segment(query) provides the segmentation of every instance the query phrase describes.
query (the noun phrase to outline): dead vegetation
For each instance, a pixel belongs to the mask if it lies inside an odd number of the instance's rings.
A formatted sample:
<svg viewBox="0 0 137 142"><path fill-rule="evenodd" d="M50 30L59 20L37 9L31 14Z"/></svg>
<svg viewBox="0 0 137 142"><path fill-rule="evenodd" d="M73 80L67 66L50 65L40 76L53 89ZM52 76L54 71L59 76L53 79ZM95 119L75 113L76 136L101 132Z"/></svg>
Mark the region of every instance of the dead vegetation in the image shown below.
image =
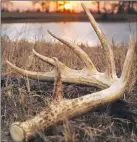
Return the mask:
<svg viewBox="0 0 137 142"><path fill-rule="evenodd" d="M13 63L20 67L28 70L39 71L46 71L52 69L49 65L40 60L40 59L33 56L32 51L33 48L41 54L50 57L56 57L68 66L74 69L82 69L83 64L75 54L68 49L65 45L58 43L53 43L42 41L37 41L33 43L24 40L16 41L12 41L7 37L2 37L2 75L5 76L3 80L2 95L2 133L2 137L3 141L12 141L8 133L10 124L15 121L22 120L22 121L32 117L38 113L46 107L48 103L52 98L53 83L45 83L34 80L30 80L28 81L25 77L24 79L13 71L10 67L5 64L5 59L7 59ZM63 125L61 124L55 127L51 128L44 132L39 132L37 137L31 141L38 142L42 141L49 142L59 141L70 142L88 142L93 141L97 142L101 141L114 142L137 141L137 117L133 117L137 115L137 59L137 55L134 59L134 65L132 68L132 72L128 86L126 92L121 100L108 105L101 109L96 110L75 118L71 120L64 121ZM93 48L88 47L87 45L81 44L82 49L87 53L95 64L98 70L105 71L105 58L103 49L100 46ZM65 84L63 87L64 97L69 98L75 98L79 96L93 92L99 89L94 87L83 86L72 84ZM117 74L120 75L125 57L128 45L114 45L113 47L115 60L117 69Z"/></svg>

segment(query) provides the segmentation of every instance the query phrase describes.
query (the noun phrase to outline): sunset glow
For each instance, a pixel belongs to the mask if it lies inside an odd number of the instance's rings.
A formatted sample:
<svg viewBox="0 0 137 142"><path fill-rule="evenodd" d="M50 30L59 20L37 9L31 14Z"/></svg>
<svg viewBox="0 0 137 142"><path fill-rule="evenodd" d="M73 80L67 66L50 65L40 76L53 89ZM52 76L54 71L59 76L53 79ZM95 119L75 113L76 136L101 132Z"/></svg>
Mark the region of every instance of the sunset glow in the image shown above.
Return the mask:
<svg viewBox="0 0 137 142"><path fill-rule="evenodd" d="M59 1L55 2L51 1L53 2L49 2L50 8L49 7L50 11L56 11L58 7L59 12L60 11L63 11L63 9L72 11L77 12L83 11L82 6L81 8L81 3L83 3L88 7L86 8L90 8L88 9L92 8L94 12L97 9L96 2L92 1ZM40 4L33 5L32 1L11 1L12 3L12 5L5 5L5 7L6 7L10 10L8 11L13 11L18 9L20 11L33 10L37 10L38 8L41 12L42 10L42 6L41 8ZM103 2L101 2L101 7L103 4Z"/></svg>
<svg viewBox="0 0 137 142"><path fill-rule="evenodd" d="M70 3L66 3L64 6L65 9L68 10L72 10L72 7Z"/></svg>
<svg viewBox="0 0 137 142"><path fill-rule="evenodd" d="M47 10L47 8L49 12L54 12L58 11L63 12L66 10L66 11L75 12L79 12L83 11L82 6L81 8L81 3L85 4L87 8L91 10L93 12L97 12L99 11L103 13L106 10L110 12L111 14L112 8L114 13L118 12L117 11L117 8L113 9L115 6L115 4L119 5L119 1L50 1L43 1L46 4L42 5L42 1L36 2L38 3L36 4L35 5L33 1L10 1L10 4L7 2L3 0L2 3L2 8L6 8L10 11L16 11L16 10L20 11L20 12L29 10L30 11L41 11L43 12ZM137 10L137 3L136 5L135 3L133 7ZM128 8L128 6L125 6L125 8Z"/></svg>

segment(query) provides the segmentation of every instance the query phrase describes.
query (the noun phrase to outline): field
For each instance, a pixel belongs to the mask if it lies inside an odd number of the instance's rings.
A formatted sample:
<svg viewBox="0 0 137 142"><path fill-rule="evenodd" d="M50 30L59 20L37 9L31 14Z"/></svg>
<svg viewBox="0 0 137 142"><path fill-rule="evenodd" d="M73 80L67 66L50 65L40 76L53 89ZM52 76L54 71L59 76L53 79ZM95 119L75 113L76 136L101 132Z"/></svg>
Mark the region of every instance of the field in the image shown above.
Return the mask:
<svg viewBox="0 0 137 142"><path fill-rule="evenodd" d="M2 82L1 109L2 137L2 142L13 142L9 134L9 127L12 122L21 120L22 121L32 117L38 113L46 107L48 102L52 97L53 86L53 82L40 82L37 80L29 80L29 81L13 71L5 62L5 58L6 59L21 68L33 71L41 71L45 72L53 68L47 64L36 57L32 54L32 50L34 47L36 51L43 55L50 57L56 57L68 66L74 69L82 69L83 65L82 61L69 49L64 45L60 43L54 43L43 41L37 41L34 43L26 41L27 40L12 41L7 37L2 37L1 41L2 43ZM37 136L31 141L34 142L101 142L133 142L137 141L137 44L136 46L136 51L133 63L131 76L126 91L121 99L113 103L97 109L77 117L70 120L66 120L61 124L52 127L42 132L38 132ZM106 64L104 52L104 49L99 46L90 48L86 45L81 43L81 47L90 57L95 65L96 65L97 69L103 72L105 71ZM98 90L98 88L73 84L64 84L63 87L64 97L69 98L74 98L94 92ZM125 57L127 51L128 45L116 45L113 42L113 48L116 65L117 74L120 75Z"/></svg>

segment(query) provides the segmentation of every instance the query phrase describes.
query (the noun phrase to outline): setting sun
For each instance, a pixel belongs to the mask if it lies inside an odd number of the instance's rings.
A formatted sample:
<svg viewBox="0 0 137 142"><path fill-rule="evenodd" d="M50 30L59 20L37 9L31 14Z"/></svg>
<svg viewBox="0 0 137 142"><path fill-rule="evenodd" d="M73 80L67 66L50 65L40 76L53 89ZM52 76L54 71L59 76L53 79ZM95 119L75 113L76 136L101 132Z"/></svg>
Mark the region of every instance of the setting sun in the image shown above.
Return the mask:
<svg viewBox="0 0 137 142"><path fill-rule="evenodd" d="M66 3L64 6L65 9L68 10L72 10L72 7L70 3Z"/></svg>

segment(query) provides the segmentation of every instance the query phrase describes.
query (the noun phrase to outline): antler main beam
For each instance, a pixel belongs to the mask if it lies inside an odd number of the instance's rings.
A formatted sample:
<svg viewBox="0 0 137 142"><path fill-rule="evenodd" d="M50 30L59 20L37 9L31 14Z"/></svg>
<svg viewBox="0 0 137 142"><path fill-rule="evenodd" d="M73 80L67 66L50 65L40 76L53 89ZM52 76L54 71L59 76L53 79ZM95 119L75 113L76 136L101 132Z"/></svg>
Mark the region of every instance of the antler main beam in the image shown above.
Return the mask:
<svg viewBox="0 0 137 142"><path fill-rule="evenodd" d="M58 123L62 121L67 117L67 118L71 118L75 116L79 115L93 109L98 106L100 106L106 103L111 102L115 100L119 99L125 90L125 86L123 86L122 82L118 81L117 81L109 88L102 91L96 93L88 94L85 96L80 97L75 99L67 100L68 99L63 99L59 101L58 100L54 100L46 109L39 114L33 118L24 122L17 122L13 123L10 127L10 132L12 137L14 141L23 141L24 139L27 141L39 131L45 129Z"/></svg>
<svg viewBox="0 0 137 142"><path fill-rule="evenodd" d="M86 12L94 29L96 32L105 50L107 56L108 64L107 69L107 73L101 73L97 70L92 62L86 53L76 45L69 40L67 40L50 32L49 33L54 37L60 41L65 44L78 55L83 62L84 62L85 66L83 70L73 70L67 67L67 66L60 62L55 58L52 59L41 55L34 50L33 49L34 54L46 62L50 64L56 68L52 71L47 73L40 73L23 70L17 67L8 61L6 61L13 69L24 76L29 76L27 77L48 81L52 81L55 76L54 95L55 99L49 104L47 108L39 114L34 117L34 118L27 120L23 122L17 122L13 123L10 127L10 132L12 137L14 141L21 141L29 139L37 133L37 131L42 130L63 121L66 117L71 118L86 112L104 104L109 103L116 100L120 98L126 89L127 82L128 82L131 70L131 65L132 65L135 46L135 41L133 36L131 36L129 48L126 57L123 68L122 74L120 78L117 77L115 67L113 52L106 38L102 32L97 25L93 17L85 6L82 3L82 6ZM105 88L104 90L90 94L74 99L64 99L62 96L62 82L78 83L97 86L101 88Z"/></svg>

